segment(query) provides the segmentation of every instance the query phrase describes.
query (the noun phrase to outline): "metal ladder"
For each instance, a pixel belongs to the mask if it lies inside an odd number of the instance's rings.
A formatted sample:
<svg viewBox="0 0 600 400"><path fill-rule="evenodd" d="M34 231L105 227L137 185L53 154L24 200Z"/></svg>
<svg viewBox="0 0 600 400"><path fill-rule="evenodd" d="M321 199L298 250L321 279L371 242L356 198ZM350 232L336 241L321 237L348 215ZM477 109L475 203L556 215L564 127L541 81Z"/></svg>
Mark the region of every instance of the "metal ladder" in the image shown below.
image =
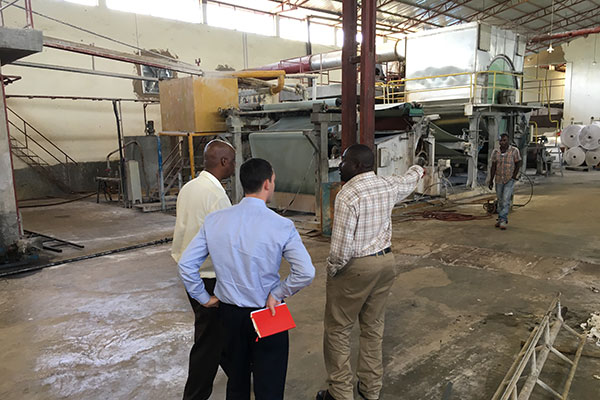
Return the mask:
<svg viewBox="0 0 600 400"><path fill-rule="evenodd" d="M570 389L587 337L587 333L580 334L564 323L561 311L560 292L553 300L540 323L535 328L524 345L492 398L492 400L527 400L537 385L557 399L562 400L567 400ZM549 354L551 353L570 366L568 377L560 393L539 378ZM579 343L573 359L568 358L554 347L554 343L561 329L563 328L578 339ZM529 375L525 374L525 369L529 369ZM524 380L523 384L519 383Z"/></svg>

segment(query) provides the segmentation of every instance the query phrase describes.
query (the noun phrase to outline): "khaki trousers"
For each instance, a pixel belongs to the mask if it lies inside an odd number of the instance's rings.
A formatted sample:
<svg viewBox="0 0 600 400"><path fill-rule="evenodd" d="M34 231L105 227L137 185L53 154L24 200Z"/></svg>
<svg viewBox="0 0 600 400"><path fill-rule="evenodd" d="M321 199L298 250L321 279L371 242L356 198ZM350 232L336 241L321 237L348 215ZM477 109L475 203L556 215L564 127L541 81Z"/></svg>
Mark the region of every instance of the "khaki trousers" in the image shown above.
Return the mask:
<svg viewBox="0 0 600 400"><path fill-rule="evenodd" d="M382 386L383 377L382 346L385 310L388 296L396 276L395 260L392 252L381 256L371 256L353 259L333 278L328 275L326 287L326 303L324 319L324 357L328 378L328 391L337 400L354 400L352 380L353 376L350 360L350 337L352 329L357 319L360 325L359 352L357 368L357 375L360 382L360 389L367 399L378 399Z"/></svg>

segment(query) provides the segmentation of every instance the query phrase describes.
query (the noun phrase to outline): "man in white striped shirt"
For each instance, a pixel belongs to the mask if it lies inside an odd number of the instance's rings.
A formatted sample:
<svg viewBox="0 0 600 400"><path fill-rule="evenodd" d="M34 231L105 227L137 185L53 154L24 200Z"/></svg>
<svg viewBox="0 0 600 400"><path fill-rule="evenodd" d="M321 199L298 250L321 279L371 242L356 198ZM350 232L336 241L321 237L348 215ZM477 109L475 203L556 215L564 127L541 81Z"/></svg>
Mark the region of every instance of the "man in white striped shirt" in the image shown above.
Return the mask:
<svg viewBox="0 0 600 400"><path fill-rule="evenodd" d="M362 145L352 145L345 151L340 165L341 179L345 183L335 200L335 210L330 252L327 263L326 307L324 318L324 356L328 379L328 389L317 393L317 399L350 400L354 398L352 383L353 375L350 362L350 335L355 322L359 320L361 332L357 370L358 382L357 387L358 393L363 399L372 400L379 398L383 378L382 345L386 301L396 275L395 261L391 248L392 225L391 214L393 207L412 193L425 172L421 166L413 165L404 176L378 177L374 172L374 155L369 147Z"/></svg>

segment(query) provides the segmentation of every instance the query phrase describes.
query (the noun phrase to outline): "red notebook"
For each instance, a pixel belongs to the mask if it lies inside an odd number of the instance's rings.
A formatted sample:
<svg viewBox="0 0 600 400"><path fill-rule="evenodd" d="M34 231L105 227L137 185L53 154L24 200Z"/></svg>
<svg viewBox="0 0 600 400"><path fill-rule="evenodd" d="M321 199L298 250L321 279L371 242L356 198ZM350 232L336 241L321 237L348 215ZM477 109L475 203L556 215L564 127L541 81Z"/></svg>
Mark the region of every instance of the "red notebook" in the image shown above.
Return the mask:
<svg viewBox="0 0 600 400"><path fill-rule="evenodd" d="M263 338L268 336L288 330L296 327L286 303L283 303L275 307L276 315L272 316L271 311L267 308L255 311L250 314L253 324L259 338Z"/></svg>

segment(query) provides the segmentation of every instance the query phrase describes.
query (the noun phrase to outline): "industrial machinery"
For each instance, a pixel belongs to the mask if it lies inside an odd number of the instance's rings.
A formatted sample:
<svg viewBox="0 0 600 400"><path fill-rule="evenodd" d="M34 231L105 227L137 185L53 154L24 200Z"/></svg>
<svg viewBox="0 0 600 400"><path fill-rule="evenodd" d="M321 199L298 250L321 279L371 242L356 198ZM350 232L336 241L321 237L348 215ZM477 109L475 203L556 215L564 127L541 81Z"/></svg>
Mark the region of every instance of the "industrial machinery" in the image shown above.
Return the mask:
<svg viewBox="0 0 600 400"><path fill-rule="evenodd" d="M525 39L512 32L476 22L411 34L391 45L377 51L377 62L395 62L395 78L377 83L375 114L375 132L376 172L381 175L402 174L420 157L426 159L427 177L416 191L429 196L445 195L448 182L445 171L463 169L467 189L478 186L478 171L485 168L501 133L508 133L512 142L520 148L525 157L529 134L529 115L533 107L523 104L522 74ZM338 167L341 157L341 126L340 103L333 91L313 90L313 100L272 103L261 101L247 101L253 89L238 90L238 82L253 83L278 77L278 84L267 89L273 94L286 89L282 78L286 75L314 78L313 72L341 66L341 51L285 60L246 71L223 72L218 75L170 80L160 82L162 126L161 137L175 138L190 154L191 176L195 176L194 138L218 136L230 140L235 146L238 166L248 156L265 158L273 164L277 174L276 194L272 205L282 211L293 210L314 213L319 224L326 220L327 202L339 181ZM241 197L239 180L233 179L230 189L235 201Z"/></svg>

